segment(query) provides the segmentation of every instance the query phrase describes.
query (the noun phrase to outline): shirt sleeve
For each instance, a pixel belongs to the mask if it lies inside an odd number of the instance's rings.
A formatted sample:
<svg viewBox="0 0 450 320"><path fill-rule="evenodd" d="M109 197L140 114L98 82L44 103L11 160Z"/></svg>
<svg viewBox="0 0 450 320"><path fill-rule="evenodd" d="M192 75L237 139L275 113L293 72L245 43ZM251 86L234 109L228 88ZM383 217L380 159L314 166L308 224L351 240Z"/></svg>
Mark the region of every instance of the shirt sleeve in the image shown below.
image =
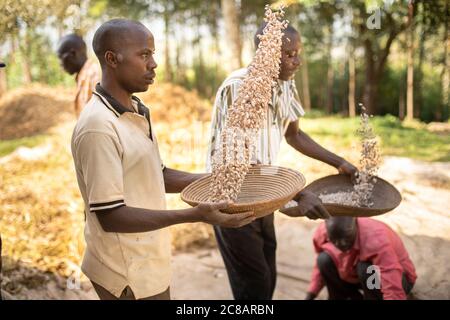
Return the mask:
<svg viewBox="0 0 450 320"><path fill-rule="evenodd" d="M77 158L80 165L88 199L90 211L95 212L119 207L125 205L123 190L123 179L122 156L123 150L117 138L105 133L93 132L89 132L80 136L76 145Z"/></svg>
<svg viewBox="0 0 450 320"><path fill-rule="evenodd" d="M316 253L316 260L314 265L310 283L307 291L315 294L318 295L323 288L324 286L324 282L317 264L317 255L324 250L322 248L323 237L320 226L315 233L313 240L314 249Z"/></svg>
<svg viewBox="0 0 450 320"><path fill-rule="evenodd" d="M305 115L305 112L302 106L298 92L297 88L296 87L295 80L291 80L291 84L290 85L292 94L292 98L290 99L290 103L288 112L288 116L290 121L295 121L299 118Z"/></svg>
<svg viewBox="0 0 450 320"><path fill-rule="evenodd" d="M383 243L371 260L374 265L378 266L380 274L381 282L381 291L383 295L383 300L402 300L406 299L406 295L403 288L402 283L403 269L401 265L398 260L397 256L394 250L390 244L386 242L387 243Z"/></svg>

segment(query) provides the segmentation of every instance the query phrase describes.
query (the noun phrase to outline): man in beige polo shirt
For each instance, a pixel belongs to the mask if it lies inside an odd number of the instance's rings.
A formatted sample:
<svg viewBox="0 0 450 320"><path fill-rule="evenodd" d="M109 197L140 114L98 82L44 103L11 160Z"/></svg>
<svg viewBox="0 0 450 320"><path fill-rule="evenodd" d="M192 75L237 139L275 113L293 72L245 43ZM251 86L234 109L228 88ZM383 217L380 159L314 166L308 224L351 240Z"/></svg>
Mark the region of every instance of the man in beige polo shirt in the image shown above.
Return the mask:
<svg viewBox="0 0 450 320"><path fill-rule="evenodd" d="M154 81L156 64L153 56L155 48L152 33L139 22L121 19L114 19L103 24L94 34L93 46L102 68L102 81L97 86L92 97L82 111L74 130L71 145L79 187L85 204L86 218L85 237L87 246L81 269L91 281L100 299L169 299L170 267L170 239L167 227L174 224L200 221L227 227L238 227L255 220L252 212L230 215L218 211L227 207L228 203L202 204L194 208L179 210L166 210L165 192L180 192L185 186L205 175L187 173L164 167L159 154L157 141L151 126L149 111L133 93L146 91Z"/></svg>

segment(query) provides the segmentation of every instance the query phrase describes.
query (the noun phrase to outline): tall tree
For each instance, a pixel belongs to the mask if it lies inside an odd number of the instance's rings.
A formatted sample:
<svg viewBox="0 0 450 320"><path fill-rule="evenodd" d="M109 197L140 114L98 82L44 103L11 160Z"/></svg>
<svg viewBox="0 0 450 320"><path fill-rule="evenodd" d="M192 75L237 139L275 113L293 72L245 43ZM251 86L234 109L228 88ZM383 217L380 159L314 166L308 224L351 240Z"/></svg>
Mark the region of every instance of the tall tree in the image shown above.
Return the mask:
<svg viewBox="0 0 450 320"><path fill-rule="evenodd" d="M234 70L240 68L242 65L242 44L240 34L239 11L235 0L221 0L222 12L224 19L226 36L227 40L230 60L230 68Z"/></svg>
<svg viewBox="0 0 450 320"><path fill-rule="evenodd" d="M402 3L395 2L388 6L382 7L382 2L380 2L380 7L376 8L374 12L367 12L366 1L355 1L348 2L353 8L355 23L356 38L364 49L365 71L365 79L363 93L363 101L370 114L378 114L378 105L375 100L378 94L380 84L392 45L397 36L407 28L408 23L400 17L407 15ZM382 20L382 26L378 29L369 23L372 18Z"/></svg>
<svg viewBox="0 0 450 320"><path fill-rule="evenodd" d="M414 86L413 80L414 72L414 21L413 23L414 2L413 0L409 0L408 7L408 38L407 61L407 105L406 120L412 120L414 116L414 98L413 100Z"/></svg>
<svg viewBox="0 0 450 320"><path fill-rule="evenodd" d="M356 69L355 64L354 49L352 44L349 45L348 62L349 75L348 90L348 105L349 109L348 112L350 117L355 117L356 113L355 97L356 85Z"/></svg>
<svg viewBox="0 0 450 320"><path fill-rule="evenodd" d="M171 8L171 1L165 1L164 4L163 16L164 24L164 76L164 80L168 82L173 82L173 74L170 53L170 39L171 27L170 29L171 23L170 18L173 13L173 8Z"/></svg>
<svg viewBox="0 0 450 320"><path fill-rule="evenodd" d="M304 49L302 49L301 54L302 67L301 68L302 90L303 100L303 104L305 111L310 111L311 109L311 100L310 96L309 79L308 65L308 61L306 57L306 52L305 54Z"/></svg>
<svg viewBox="0 0 450 320"><path fill-rule="evenodd" d="M449 104L449 97L450 75L450 36L448 31L449 27L449 19L450 13L449 4L448 0L445 5L445 24L443 40L444 45L443 68L441 73L442 93L442 102L437 115L439 121L443 121L443 112L446 108L448 112Z"/></svg>
<svg viewBox="0 0 450 320"><path fill-rule="evenodd" d="M326 110L329 115L333 112L333 96L334 76L334 72L332 56L333 40L333 26L329 24L328 29L328 33L327 50L326 48L327 56L327 81L326 90L327 94L326 105Z"/></svg>

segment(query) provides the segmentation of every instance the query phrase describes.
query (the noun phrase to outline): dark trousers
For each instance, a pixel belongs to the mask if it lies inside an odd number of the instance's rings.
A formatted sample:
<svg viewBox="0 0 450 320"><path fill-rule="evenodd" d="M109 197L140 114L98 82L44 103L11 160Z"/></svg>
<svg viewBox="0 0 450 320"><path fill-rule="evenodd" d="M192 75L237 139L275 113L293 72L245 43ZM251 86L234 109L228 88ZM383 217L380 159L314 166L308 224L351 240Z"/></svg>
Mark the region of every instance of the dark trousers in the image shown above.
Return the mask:
<svg viewBox="0 0 450 320"><path fill-rule="evenodd" d="M126 287L119 298L116 297L108 291L103 287L96 283L92 281L91 282L100 300L136 300L133 292L129 286ZM170 287L163 292L159 294L152 296L139 299L140 300L170 300Z"/></svg>
<svg viewBox="0 0 450 320"><path fill-rule="evenodd" d="M258 219L247 225L240 228L226 228L215 226L214 228L217 241L227 272L233 295L236 300L268 300L272 299L276 283L276 240L274 226L274 214L269 215Z"/></svg>
<svg viewBox="0 0 450 320"><path fill-rule="evenodd" d="M357 284L349 283L341 279L335 264L333 260L328 253L322 252L318 255L317 262L320 272L328 291L329 299L332 300L343 300L347 299L354 300L382 300L383 296L381 290L376 288L369 289L367 285L367 281L372 274L367 272L368 268L373 264L369 262L359 262L356 267L359 283ZM412 290L413 284L409 283L404 273L403 273L402 284L406 295ZM360 289L364 292L361 294Z"/></svg>

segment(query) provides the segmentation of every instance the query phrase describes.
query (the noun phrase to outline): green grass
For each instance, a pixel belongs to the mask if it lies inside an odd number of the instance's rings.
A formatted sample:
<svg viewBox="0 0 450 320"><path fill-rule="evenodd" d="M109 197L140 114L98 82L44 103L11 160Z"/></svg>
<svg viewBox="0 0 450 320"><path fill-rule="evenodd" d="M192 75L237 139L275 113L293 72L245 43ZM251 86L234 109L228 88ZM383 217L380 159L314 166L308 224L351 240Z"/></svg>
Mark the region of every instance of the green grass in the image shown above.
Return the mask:
<svg viewBox="0 0 450 320"><path fill-rule="evenodd" d="M416 121L403 123L393 116L387 115L388 116L376 117L371 118L370 122L376 135L381 139L381 150L383 155L389 155L407 157L427 161L450 161L450 135L438 135L427 130L425 124ZM348 148L359 142L359 138L355 132L359 125L359 118L345 118L334 116L333 117L309 118L301 119L300 124L301 128L320 143L326 141L340 148Z"/></svg>
<svg viewBox="0 0 450 320"><path fill-rule="evenodd" d="M425 124L416 121L410 122L402 122L392 115L372 117L370 121L375 133L381 140L380 146L383 155L389 155L407 157L427 161L450 161L450 135L441 135L428 131ZM312 137L320 143L339 148L351 148L359 143L359 138L355 133L359 125L359 118L346 118L338 116L324 116L320 114L315 114L300 120L300 127ZM47 135L38 135L34 136L10 140L0 140L0 157L10 153L20 146L33 147L42 143L50 136Z"/></svg>
<svg viewBox="0 0 450 320"><path fill-rule="evenodd" d="M0 157L7 155L11 153L19 147L30 147L28 148L34 147L44 142L45 140L48 136L46 135L35 135L37 136L26 137L17 139L5 140L0 140Z"/></svg>

